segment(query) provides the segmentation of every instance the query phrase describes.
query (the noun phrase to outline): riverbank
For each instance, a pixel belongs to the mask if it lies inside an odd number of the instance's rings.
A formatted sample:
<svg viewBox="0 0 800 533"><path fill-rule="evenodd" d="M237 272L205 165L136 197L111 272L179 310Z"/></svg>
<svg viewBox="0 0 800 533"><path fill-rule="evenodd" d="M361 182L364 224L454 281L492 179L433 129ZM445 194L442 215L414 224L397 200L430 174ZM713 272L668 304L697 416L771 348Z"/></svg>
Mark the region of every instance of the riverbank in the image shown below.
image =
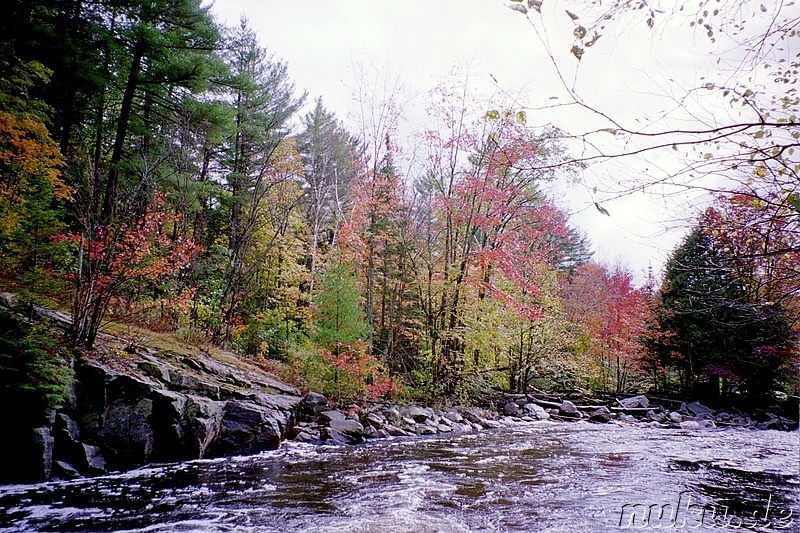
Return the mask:
<svg viewBox="0 0 800 533"><path fill-rule="evenodd" d="M9 446L0 459L0 483L23 483L92 476L131 469L152 463L254 454L276 448L286 439L315 444L355 444L378 438L473 433L521 421L554 420L565 422L587 420L594 423L647 425L656 428L709 429L720 427L797 430L797 418L782 412L759 411L747 414L734 410L714 410L697 402L680 403L643 396L599 399L576 395L501 395L481 405L440 408L377 403L338 411L323 395L313 392L303 395L299 389L280 382L267 372L228 352L210 348L205 350L140 330L135 336L101 334L94 350L69 356L65 363L73 372L65 402L57 409L42 409L10 397L5 400L12 413L3 423ZM26 307L23 318L13 295L1 294L0 311L5 320L26 320L32 314L50 325L55 336L70 323L66 315L39 307Z"/></svg>
<svg viewBox="0 0 800 533"><path fill-rule="evenodd" d="M731 408L715 410L699 402L685 402L639 395L627 397L599 399L576 394L569 399L543 393L536 395L501 395L489 402L486 407L471 407L459 406L441 409L427 407L386 404L339 410L330 409L324 397L315 393L309 393L301 404L300 416L295 428L293 440L312 443L358 444L370 439L398 436L432 435L452 432L469 433L495 428L518 421L527 422L549 420L567 423L583 420L594 423L627 425L632 424L665 429L672 428L698 430L733 427L760 430L794 431L798 429L798 417L790 418L783 409L776 407L775 412L763 410L746 413Z"/></svg>

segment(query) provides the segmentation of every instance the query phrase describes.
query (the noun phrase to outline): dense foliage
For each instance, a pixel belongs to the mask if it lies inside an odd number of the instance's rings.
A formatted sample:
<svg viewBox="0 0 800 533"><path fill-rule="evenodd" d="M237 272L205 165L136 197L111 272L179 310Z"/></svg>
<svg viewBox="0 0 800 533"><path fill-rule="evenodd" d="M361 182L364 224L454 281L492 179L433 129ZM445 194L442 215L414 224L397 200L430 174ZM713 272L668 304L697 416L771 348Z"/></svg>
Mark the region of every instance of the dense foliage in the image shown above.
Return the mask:
<svg viewBox="0 0 800 533"><path fill-rule="evenodd" d="M4 284L54 298L73 311L72 346L91 349L104 322L115 319L174 333L187 341L222 343L309 386L344 400L406 394L430 397L478 395L493 386L523 392L535 387L591 389L618 392L651 388L690 390L700 380L722 377L756 395L787 385L796 352L797 270L796 205L758 203L724 197L672 257L661 292L635 286L631 272L592 263L589 244L542 191L543 181L568 178L573 169L553 129L529 128L524 114L467 97L466 87L442 85L429 95L431 127L420 133L427 153L406 175L400 169L402 149L394 144L399 111L395 101L363 102L359 132L351 133L319 100L301 117L306 97L291 82L287 65L269 55L245 21L237 28L220 28L198 0L15 2L5 17L0 50L0 255ZM33 329L28 336L3 341L23 362L2 364L38 384L48 398L61 385L48 348Z"/></svg>

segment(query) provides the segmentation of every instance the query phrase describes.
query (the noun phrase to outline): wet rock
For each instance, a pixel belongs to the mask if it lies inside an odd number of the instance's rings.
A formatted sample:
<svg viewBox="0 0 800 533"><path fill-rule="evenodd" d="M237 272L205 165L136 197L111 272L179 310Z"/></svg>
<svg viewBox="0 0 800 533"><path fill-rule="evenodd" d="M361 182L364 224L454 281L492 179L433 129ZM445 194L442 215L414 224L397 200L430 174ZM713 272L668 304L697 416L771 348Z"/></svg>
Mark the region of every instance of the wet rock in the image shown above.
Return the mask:
<svg viewBox="0 0 800 533"><path fill-rule="evenodd" d="M625 423L631 423L636 422L636 418L631 415L621 412L616 414L616 419L619 421Z"/></svg>
<svg viewBox="0 0 800 533"><path fill-rule="evenodd" d="M217 437L221 428L224 411L225 403L193 395L188 395L184 409L185 425L185 436L188 456L200 458L205 457L209 446Z"/></svg>
<svg viewBox="0 0 800 533"><path fill-rule="evenodd" d="M667 416L668 420L673 423L679 423L683 421L684 417L685 416L678 412L670 412Z"/></svg>
<svg viewBox="0 0 800 533"><path fill-rule="evenodd" d="M81 463L80 465L88 475L98 475L106 472L107 470L106 463L100 447L87 444L81 444L82 452Z"/></svg>
<svg viewBox="0 0 800 533"><path fill-rule="evenodd" d="M437 428L431 426L427 424L417 424L415 431L418 435L433 435L437 433Z"/></svg>
<svg viewBox="0 0 800 533"><path fill-rule="evenodd" d="M629 409L640 408L649 408L649 402L648 398L642 395L637 395L637 396L626 398L619 400L620 404L624 407Z"/></svg>
<svg viewBox="0 0 800 533"><path fill-rule="evenodd" d="M607 423L613 419L613 415L609 409L605 406L602 406L589 413L589 420L594 422Z"/></svg>
<svg viewBox="0 0 800 533"><path fill-rule="evenodd" d="M323 442L321 436L320 431L312 428L304 428L292 439L298 442L302 442L312 444L319 444Z"/></svg>
<svg viewBox="0 0 800 533"><path fill-rule="evenodd" d="M59 460L54 462L52 468L51 477L55 479L64 480L72 480L81 477L81 475L77 468L68 462Z"/></svg>
<svg viewBox="0 0 800 533"><path fill-rule="evenodd" d="M582 416L580 412L577 408L574 403L569 400L564 400L561 404L558 412L559 416L571 418L581 418Z"/></svg>
<svg viewBox="0 0 800 533"><path fill-rule="evenodd" d="M208 456L218 456L248 454L270 449L275 449L279 446L282 436L280 428L274 417L274 411L247 400L227 402L224 412L218 438L209 447Z"/></svg>
<svg viewBox="0 0 800 533"><path fill-rule="evenodd" d="M32 430L32 434L30 454L29 460L33 467L33 479L39 481L45 480L50 477L53 461L53 451L54 441L49 427L40 427Z"/></svg>
<svg viewBox="0 0 800 533"><path fill-rule="evenodd" d="M350 419L343 418L341 419L335 419L330 421L328 427L323 429L323 433L326 438L340 444L357 444L364 441L364 428L358 421Z"/></svg>
<svg viewBox="0 0 800 533"><path fill-rule="evenodd" d="M691 414L696 417L705 417L713 415L713 410L703 405L698 402L693 402L685 406L687 411Z"/></svg>
<svg viewBox="0 0 800 533"><path fill-rule="evenodd" d="M550 416L546 410L538 404L533 403L529 403L524 406L523 411L528 414L532 415L535 419L540 420L546 420L550 418Z"/></svg>
<svg viewBox="0 0 800 533"><path fill-rule="evenodd" d="M679 423L679 425L681 429L701 429L701 424L696 420L685 420Z"/></svg>
<svg viewBox="0 0 800 533"><path fill-rule="evenodd" d="M504 405L503 411L504 415L509 416L513 416L518 417L521 413L520 408L516 402L510 401Z"/></svg>
<svg viewBox="0 0 800 533"><path fill-rule="evenodd" d="M668 416L661 412L651 411L647 411L647 417L649 420L660 424L665 422Z"/></svg>
<svg viewBox="0 0 800 533"><path fill-rule="evenodd" d="M374 412L369 412L364 418L366 424L372 427L377 430L382 429L387 422L383 416L378 413Z"/></svg>
<svg viewBox="0 0 800 533"><path fill-rule="evenodd" d="M392 424L386 423L381 431L385 431L388 435L393 436L408 436L410 433L407 431Z"/></svg>
<svg viewBox="0 0 800 533"><path fill-rule="evenodd" d="M114 469L126 469L144 464L150 460L152 454L155 437L152 426L148 420L152 413L153 403L151 399L144 397L133 403L129 403L123 399L115 401L108 406L103 417L103 426L100 434L104 447L108 451L110 466Z"/></svg>

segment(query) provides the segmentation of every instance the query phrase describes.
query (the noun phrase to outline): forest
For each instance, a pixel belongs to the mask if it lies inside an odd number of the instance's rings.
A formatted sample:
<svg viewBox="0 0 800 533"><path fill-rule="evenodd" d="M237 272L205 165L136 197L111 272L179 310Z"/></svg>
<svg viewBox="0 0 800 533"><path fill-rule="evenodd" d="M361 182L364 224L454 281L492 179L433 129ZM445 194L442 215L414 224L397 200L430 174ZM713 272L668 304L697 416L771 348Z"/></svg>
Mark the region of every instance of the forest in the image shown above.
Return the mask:
<svg viewBox="0 0 800 533"><path fill-rule="evenodd" d="M800 322L800 165L792 157L800 132L794 114L798 96L789 93L777 123L787 140L778 151L754 151L731 171L747 175L746 186L717 191L660 273L652 271L642 286L625 266L593 261L592 245L544 191L547 182L574 179L583 162L570 153L557 128L530 128L525 110L467 98L464 86L442 83L426 97L429 126L418 134L424 147L414 166L406 166L395 134L400 108L393 100L365 101L364 122L350 129L318 99L312 102L291 80L289 65L269 53L247 22L224 28L198 0L19 0L5 9L0 36L0 289L72 314L70 334L55 343L41 327L0 331L0 387L37 390L57 403L69 378L69 359L95 350L102 331L112 323L173 335L188 346L228 348L305 390L317 390L344 403L390 397L418 401L475 398L497 391L574 390L617 393L641 392L766 404L776 394L797 394Z"/></svg>

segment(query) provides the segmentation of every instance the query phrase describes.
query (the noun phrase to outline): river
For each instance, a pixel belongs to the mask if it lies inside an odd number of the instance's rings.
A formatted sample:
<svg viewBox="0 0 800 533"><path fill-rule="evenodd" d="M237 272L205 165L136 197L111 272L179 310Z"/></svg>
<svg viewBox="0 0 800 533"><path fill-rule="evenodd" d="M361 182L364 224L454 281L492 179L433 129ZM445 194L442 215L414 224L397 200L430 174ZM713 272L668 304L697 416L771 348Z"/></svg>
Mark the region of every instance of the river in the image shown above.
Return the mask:
<svg viewBox="0 0 800 533"><path fill-rule="evenodd" d="M88 479L30 485L0 486L0 531L287 532L450 532L473 531L583 532L660 529L800 531L800 432L737 430L672 430L633 425L540 422L515 424L475 434L379 440L356 446L321 446L287 443L279 450L251 456L152 466L125 473Z"/></svg>

